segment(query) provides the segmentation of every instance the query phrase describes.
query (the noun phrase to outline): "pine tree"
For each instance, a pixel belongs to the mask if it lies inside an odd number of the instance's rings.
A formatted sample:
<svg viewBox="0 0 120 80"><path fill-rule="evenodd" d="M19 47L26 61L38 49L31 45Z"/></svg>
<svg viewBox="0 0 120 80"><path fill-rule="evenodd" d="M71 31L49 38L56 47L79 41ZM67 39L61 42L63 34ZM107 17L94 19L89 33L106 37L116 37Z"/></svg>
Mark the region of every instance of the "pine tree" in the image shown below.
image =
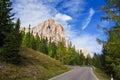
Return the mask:
<svg viewBox="0 0 120 80"><path fill-rule="evenodd" d="M30 32L30 27L29 25L29 30L24 36L22 40L22 45L26 46L24 47L32 48L31 39L32 35L33 36Z"/></svg>
<svg viewBox="0 0 120 80"><path fill-rule="evenodd" d="M40 51L40 38L37 32L35 39L36 41L36 50L39 51Z"/></svg>
<svg viewBox="0 0 120 80"><path fill-rule="evenodd" d="M2 60L7 62L10 63L15 64L19 64L21 61L21 56L18 54L20 46L21 46L21 38L22 40L21 34L19 30L20 26L20 20L18 19L16 23L14 28L13 28L11 32L8 33L4 36L6 36L4 40L3 51L2 49L1 58Z"/></svg>
<svg viewBox="0 0 120 80"><path fill-rule="evenodd" d="M14 28L15 36L17 41L16 46L17 44L18 48L21 46L22 40L22 34L19 29L20 29L20 19L18 19L15 25L15 30Z"/></svg>
<svg viewBox="0 0 120 80"><path fill-rule="evenodd" d="M5 39L7 32L8 34L11 30L13 25L12 22L14 14L10 13L11 9L12 10L11 6L12 2L11 4L10 0L0 0L0 47L2 47L4 43L4 39Z"/></svg>
<svg viewBox="0 0 120 80"><path fill-rule="evenodd" d="M0 38L1 42L0 40L0 45L2 48L2 50L0 54L0 59L6 62L15 64L19 64L21 60L20 57L19 53L18 55L20 44L21 46L21 39L19 31L20 23L19 18L16 24L15 26L13 22L12 23L13 18L12 18L14 14L11 14L10 11L12 10L11 6L12 2L11 4L10 0L0 0L0 9L1 7L0 12Z"/></svg>
<svg viewBox="0 0 120 80"><path fill-rule="evenodd" d="M83 51L80 51L79 58L79 65L85 65L85 57L82 52Z"/></svg>
<svg viewBox="0 0 120 80"><path fill-rule="evenodd" d="M6 35L5 42L4 47L3 45L3 50L1 54L1 59L6 62L14 64L19 64L21 61L21 57L18 53L19 51L19 47L17 39L14 31Z"/></svg>
<svg viewBox="0 0 120 80"><path fill-rule="evenodd" d="M35 51L36 49L36 44L37 46L36 41L36 40L33 34L33 31L32 34L30 36L30 41L29 45L30 43L30 48L34 49Z"/></svg>

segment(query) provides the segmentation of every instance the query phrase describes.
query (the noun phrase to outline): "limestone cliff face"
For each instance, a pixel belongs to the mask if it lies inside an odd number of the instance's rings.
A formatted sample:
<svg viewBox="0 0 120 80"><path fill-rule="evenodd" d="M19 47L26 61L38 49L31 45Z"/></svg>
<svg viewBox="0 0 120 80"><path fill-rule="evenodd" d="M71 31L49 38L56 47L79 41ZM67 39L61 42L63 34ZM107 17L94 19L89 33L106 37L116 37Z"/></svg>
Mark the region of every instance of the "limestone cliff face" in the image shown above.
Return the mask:
<svg viewBox="0 0 120 80"><path fill-rule="evenodd" d="M31 33L32 31L34 36L35 35L37 34L41 37L46 38L46 36L48 40L52 39L50 40L56 42L62 41L62 39L64 39L66 44L67 44L66 35L62 26L62 25L57 22L53 19L51 19L53 18L49 19L45 21L44 21L36 26L31 28L30 31ZM28 32L29 30L29 28L27 28L26 27L25 32ZM22 27L21 30L24 30Z"/></svg>

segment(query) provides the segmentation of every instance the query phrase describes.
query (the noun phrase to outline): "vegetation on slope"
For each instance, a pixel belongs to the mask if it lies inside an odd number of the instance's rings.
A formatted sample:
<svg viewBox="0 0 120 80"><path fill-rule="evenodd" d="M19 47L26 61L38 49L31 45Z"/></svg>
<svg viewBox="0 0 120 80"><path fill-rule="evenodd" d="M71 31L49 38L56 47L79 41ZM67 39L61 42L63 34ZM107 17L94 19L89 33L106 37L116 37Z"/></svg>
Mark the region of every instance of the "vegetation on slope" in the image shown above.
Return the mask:
<svg viewBox="0 0 120 80"><path fill-rule="evenodd" d="M20 49L20 53L19 53L22 57L22 63L19 65L15 65L6 63L2 61L0 61L0 80L47 80L52 77L59 74L69 70L69 68L60 63L60 62L53 59L46 55L42 54L41 53L28 48L23 47Z"/></svg>
<svg viewBox="0 0 120 80"><path fill-rule="evenodd" d="M97 68L96 69L95 67L94 72L98 78L100 80L110 80L110 77L107 76L106 73L104 73L101 69Z"/></svg>

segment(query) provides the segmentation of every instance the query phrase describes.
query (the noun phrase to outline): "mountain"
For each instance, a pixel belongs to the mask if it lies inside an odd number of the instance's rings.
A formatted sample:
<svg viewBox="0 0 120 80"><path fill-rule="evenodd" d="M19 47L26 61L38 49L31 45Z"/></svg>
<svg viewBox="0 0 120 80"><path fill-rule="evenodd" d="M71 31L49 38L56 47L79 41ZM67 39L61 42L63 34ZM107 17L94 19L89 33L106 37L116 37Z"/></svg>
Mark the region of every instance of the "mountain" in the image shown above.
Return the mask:
<svg viewBox="0 0 120 80"><path fill-rule="evenodd" d="M34 36L37 34L41 37L49 39L47 40L50 41L50 39L53 43L53 41L57 43L63 40L64 40L66 46L68 46L69 42L67 39L66 34L65 34L63 26L59 23L54 20L54 19L51 18L42 22L36 26L30 28L30 26L27 28L20 27L22 28L20 28L23 32L24 30L26 34L30 29L31 34L32 32ZM86 49L75 49L77 50L81 50L85 57L88 55L86 54L90 54L91 57L93 57L93 54L89 51Z"/></svg>
<svg viewBox="0 0 120 80"><path fill-rule="evenodd" d="M30 31L30 32L34 33L32 34L34 35L38 34L40 37L47 38L49 40L56 42L56 43L63 40L64 38L66 45L67 43L66 34L65 34L63 26L54 20L54 19L51 18L47 20L42 22L36 26L31 28ZM26 27L25 32L28 32L29 30L29 28L27 28ZM24 28L21 28L21 30L24 30Z"/></svg>

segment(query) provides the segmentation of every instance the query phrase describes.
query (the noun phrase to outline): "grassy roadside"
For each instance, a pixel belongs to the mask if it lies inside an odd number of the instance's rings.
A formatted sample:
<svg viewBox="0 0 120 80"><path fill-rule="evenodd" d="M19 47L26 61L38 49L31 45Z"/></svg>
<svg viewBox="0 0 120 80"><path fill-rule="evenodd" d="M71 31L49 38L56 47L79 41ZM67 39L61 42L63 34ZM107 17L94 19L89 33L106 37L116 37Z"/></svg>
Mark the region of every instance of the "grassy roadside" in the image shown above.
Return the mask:
<svg viewBox="0 0 120 80"><path fill-rule="evenodd" d="M103 71L98 68L95 68L93 69L95 74L98 78L100 80L110 80L110 79Z"/></svg>
<svg viewBox="0 0 120 80"><path fill-rule="evenodd" d="M20 50L20 54L22 57L22 61L21 65L14 65L10 64L0 61L0 80L47 80L52 77L67 71L71 69L69 68L58 61L49 57L50 56L44 55L44 54L28 48L22 47Z"/></svg>

